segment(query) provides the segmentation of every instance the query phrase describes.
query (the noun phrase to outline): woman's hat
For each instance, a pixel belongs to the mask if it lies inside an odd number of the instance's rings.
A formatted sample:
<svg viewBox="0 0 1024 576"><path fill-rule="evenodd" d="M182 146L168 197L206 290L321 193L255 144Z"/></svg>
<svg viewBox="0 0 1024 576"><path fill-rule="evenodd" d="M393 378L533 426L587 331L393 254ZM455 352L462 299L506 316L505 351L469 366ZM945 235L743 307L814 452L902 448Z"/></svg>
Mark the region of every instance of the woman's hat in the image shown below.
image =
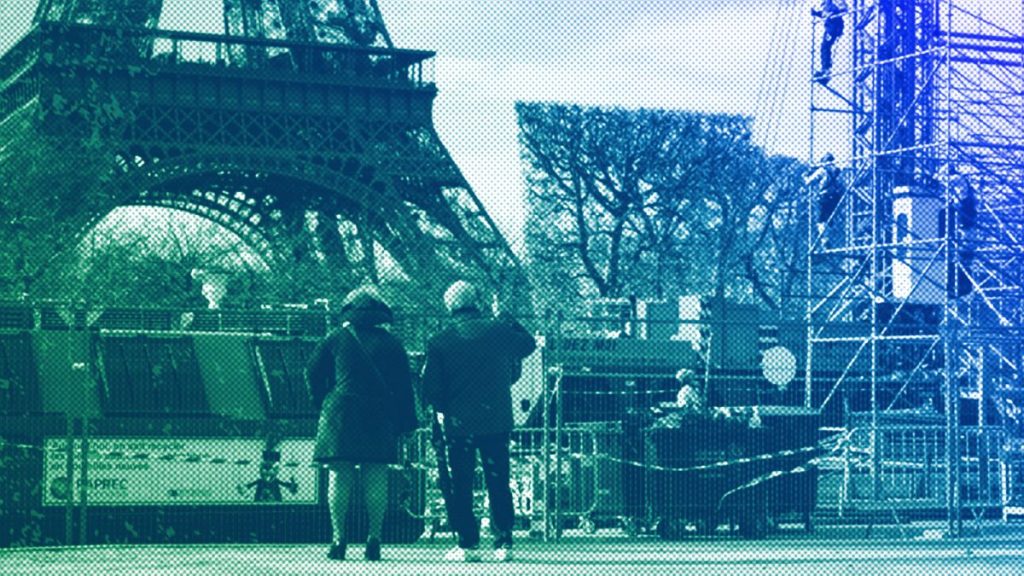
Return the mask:
<svg viewBox="0 0 1024 576"><path fill-rule="evenodd" d="M476 309L479 307L479 293L475 286L463 280L459 280L452 284L446 291L443 298L446 307L449 312L454 312L461 309L471 308Z"/></svg>

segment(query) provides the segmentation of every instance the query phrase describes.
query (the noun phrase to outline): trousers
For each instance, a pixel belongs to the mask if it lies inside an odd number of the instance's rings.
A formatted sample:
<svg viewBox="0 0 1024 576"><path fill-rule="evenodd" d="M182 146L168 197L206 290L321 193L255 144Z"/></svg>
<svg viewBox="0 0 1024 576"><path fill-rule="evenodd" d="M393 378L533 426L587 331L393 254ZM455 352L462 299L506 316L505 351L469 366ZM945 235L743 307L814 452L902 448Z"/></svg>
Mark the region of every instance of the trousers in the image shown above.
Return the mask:
<svg viewBox="0 0 1024 576"><path fill-rule="evenodd" d="M451 491L448 509L449 523L458 536L459 546L463 548L473 548L479 545L480 537L479 523L474 510L473 501L474 480L478 451L489 501L489 509L492 529L498 540L510 541L514 520L514 508L510 485L510 454L509 445L510 437L508 433L499 434L460 436L447 438L449 464L451 473Z"/></svg>
<svg viewBox="0 0 1024 576"><path fill-rule="evenodd" d="M841 15L834 15L825 20L823 37L820 47L821 70L826 72L830 71L832 67L833 59L832 55L833 45L844 32L844 22Z"/></svg>

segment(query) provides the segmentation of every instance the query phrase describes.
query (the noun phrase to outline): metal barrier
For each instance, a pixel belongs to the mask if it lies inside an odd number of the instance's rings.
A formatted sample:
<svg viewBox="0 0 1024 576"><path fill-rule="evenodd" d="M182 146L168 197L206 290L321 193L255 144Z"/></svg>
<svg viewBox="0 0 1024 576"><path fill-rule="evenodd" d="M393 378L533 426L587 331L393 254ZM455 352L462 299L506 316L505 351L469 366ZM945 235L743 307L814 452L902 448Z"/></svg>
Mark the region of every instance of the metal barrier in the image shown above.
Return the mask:
<svg viewBox="0 0 1024 576"><path fill-rule="evenodd" d="M0 420L0 485L6 494L16 495L2 502L6 529L0 533L0 547L110 543L178 543L244 541L275 542L318 542L330 539L326 471L312 461L315 421L279 421L271 431L265 421L218 419L105 418L101 419L67 418L57 414ZM396 465L389 473L388 500L382 537L391 542L414 542L423 532L422 522L404 511L422 509L422 491L426 483L423 475ZM364 538L368 527L364 503L358 498L352 501L347 520L351 538ZM268 450L267 437L277 438Z"/></svg>
<svg viewBox="0 0 1024 576"><path fill-rule="evenodd" d="M1024 438L1007 438L1003 445L1002 458L1000 462L1000 483L1003 507L1002 512L1002 518L1004 522L1015 519L1024 517Z"/></svg>
<svg viewBox="0 0 1024 576"><path fill-rule="evenodd" d="M836 512L840 517L857 510L902 510L939 511L953 507L972 512L977 519L987 509L1000 509L1008 501L1011 484L1006 478L1012 477L1004 456L1007 439L1005 429L999 428L960 427L959 432L958 464L951 471L947 464L946 428L942 426L880 426L873 428L853 428L846 433L846 440L839 452L820 461L822 492L833 492ZM951 485L959 486L958 492L953 494L946 488Z"/></svg>
<svg viewBox="0 0 1024 576"><path fill-rule="evenodd" d="M531 534L547 538L559 534L568 521L590 533L597 528L597 514L614 512L606 501L618 495L616 488L603 485L600 446L610 443L619 432L581 429L562 430L556 439L553 431L534 428L521 428L513 431L510 444L511 472L510 477L517 528L529 530ZM411 515L424 519L427 537L433 538L438 532L448 532L443 496L438 483L439 470L431 429L418 429L405 447L405 463L407 468L425 473L426 484L423 510L408 510ZM478 465L474 487L476 514L487 523L488 506L482 470Z"/></svg>
<svg viewBox="0 0 1024 576"><path fill-rule="evenodd" d="M808 431L790 421L789 427L778 420L795 417L807 409L797 406L765 406L765 416L773 408L771 428L778 427L778 434L755 433L722 439L721 455L674 443L665 453L652 454L651 436L652 408L673 404L681 383L677 379L680 363L686 364L691 347L675 342L658 343L664 349L623 341L594 343L565 340L552 347L558 359L567 361L569 365L553 363L547 366L541 415L543 426L557 439L582 428L616 431L605 435L593 453L602 462L597 481L619 494L607 494L603 504L582 517L581 526L589 529L601 521L611 519L631 535L641 531L656 531L668 540L682 535L694 509L701 508L708 495L688 498L685 506L673 501L693 492L688 485L698 482L717 491L718 496L742 492L743 496L731 499L729 508L755 508L759 502L775 499L765 510L800 512L805 526L810 527L815 495L816 468L804 466L819 449L816 434L818 421L815 417ZM718 514L697 514L706 534L718 528L712 517ZM745 532L758 538L767 522L761 515L751 514L758 526ZM629 364L628 369L608 370L609 358L622 360L613 364ZM698 443L709 441L713 430L700 428ZM803 482L787 476L800 473L796 468L802 469ZM697 470L706 466L718 467L712 471ZM763 473L772 473L768 478L756 478ZM677 526L665 530L666 521ZM791 434L796 427L802 429L800 434ZM557 472L559 454L554 457Z"/></svg>
<svg viewBox="0 0 1024 576"><path fill-rule="evenodd" d="M0 324L7 326L0 345L13 360L0 375L8 384L0 393L0 470L0 491L21 497L0 502L11 521L28 526L23 534L3 534L0 546L113 541L154 541L174 526L172 541L201 538L189 532L202 513L216 511L223 525L203 524L202 539L320 537L328 529L323 474L308 467L317 410L293 400L305 397L301 372L306 351L336 318L325 310L218 316L217 333L198 329L208 317L195 310L190 331L181 329L180 312L82 309L50 304L32 307L0 305ZM515 408L525 426L512 433L512 481L518 527L555 539L567 528L620 527L631 535L656 525L658 505L675 514L682 475L695 476L697 467L742 466L754 460L778 459L764 470L773 473L801 467L805 455L816 468L817 512L843 517L859 510L976 517L1000 508L1004 518L1024 514L1024 441L1007 436L1014 429L957 426L957 451L949 452L945 416L930 410L897 409L876 414L842 408L836 427L770 446L782 434L759 440L757 449L706 458L700 462L660 461L649 453L646 432L651 407L673 402L683 380L711 392L718 391L724 406L803 408L802 393L834 389L817 385L821 372L802 382L798 360L775 385L770 371L748 358L762 346L756 329L716 331L721 360L689 341L561 336L546 338L517 386ZM397 482L388 506L405 516L392 524L401 539L439 531L446 522L429 430L420 430L408 442L404 464L391 470ZM267 429L280 427L285 439L281 483L289 482L294 470L298 494L285 493L283 503L258 502L253 489L237 490L257 480ZM205 393L210 409L199 417L183 409L167 410L152 392L138 398L161 407L124 403L115 395L180 381L203 389L178 395L190 401ZM442 324L442 318L406 316L395 329L407 341L422 341ZM197 367L183 377L179 349L195 346ZM793 351L796 330L782 326L776 339ZM283 519L303 516L305 532L285 530ZM157 363L148 361L170 342L179 343ZM487 518L485 493L478 490L480 517ZM654 501L659 476L668 500ZM191 483L160 484L167 478L199 478ZM217 479L192 472L197 467L216 472ZM115 354L103 346L133 344ZM128 338L122 331L127 325L141 330ZM257 531L237 526L246 522L262 525ZM132 373L114 373L107 361ZM750 366L735 368L743 357Z"/></svg>
<svg viewBox="0 0 1024 576"><path fill-rule="evenodd" d="M5 545L147 541L236 537L281 538L322 539L327 527L321 473L310 463L312 422L297 422L286 428L280 447L280 485L296 489L283 494L283 501L261 501L251 486L260 475L260 422L208 421L198 430L194 422L166 423L157 435L146 420L75 421L56 416L24 421L8 420L0 433L0 455L7 471L3 485L12 493L39 493L38 498L9 503L10 521L22 521L35 532L11 536ZM620 527L629 535L657 527L657 501L633 501L630 497L685 480L700 469L712 474L767 460L784 463L814 450L819 514L831 502L838 517L851 516L860 511L888 514L899 524L910 514L951 514L970 520L1001 514L1004 519L1024 514L1024 440L1008 437L1002 428L960 427L957 438L959 458L951 471L947 465L945 428L937 426L893 426L831 431L814 446L774 450L765 444L758 451L680 463L630 453L629 432L613 422L555 429L522 428L511 434L511 479L517 526L545 539L559 538L566 527L591 532L600 527ZM405 461L392 469L393 485L389 498L394 538L407 540L445 530L446 516L437 481L437 465L429 430L421 429L405 444ZM219 520L216 527L207 522L199 537L181 531L214 512ZM279 533L271 526L294 520L309 526L308 531ZM480 518L488 518L482 474L478 474L477 506ZM781 476L775 472L752 479L770 483ZM677 503L669 492L663 508L671 510ZM764 467L787 474L791 465Z"/></svg>

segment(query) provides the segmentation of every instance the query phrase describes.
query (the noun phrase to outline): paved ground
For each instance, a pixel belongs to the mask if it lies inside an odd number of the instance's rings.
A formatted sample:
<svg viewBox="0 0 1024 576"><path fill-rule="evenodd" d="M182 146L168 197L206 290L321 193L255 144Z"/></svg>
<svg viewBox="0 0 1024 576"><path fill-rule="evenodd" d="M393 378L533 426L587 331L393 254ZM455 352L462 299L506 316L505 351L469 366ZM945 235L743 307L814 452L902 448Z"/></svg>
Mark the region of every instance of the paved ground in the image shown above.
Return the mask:
<svg viewBox="0 0 1024 576"><path fill-rule="evenodd" d="M453 565L436 561L441 549L424 549L405 546L387 549L384 561L372 565L362 561L331 562L321 558L321 547L224 547L178 548L148 547L132 549L97 548L4 555L2 570L10 576L30 574L176 575L205 576L228 574L304 575L309 574L415 575L482 574L575 575L587 574L614 575L650 574L753 575L797 575L862 576L880 574L1024 575L1024 558L1018 551L1003 547L981 547L967 551L962 547L913 547L895 546L840 549L804 546L784 550L763 546L721 550L687 543L669 548L586 546L573 549L521 550L516 561L502 565L491 563Z"/></svg>
<svg viewBox="0 0 1024 576"><path fill-rule="evenodd" d="M657 574L746 575L906 576L919 575L1024 575L1024 528L995 525L957 539L943 538L941 525L909 526L899 529L890 526L873 530L869 538L864 528L821 528L812 535L792 533L754 542L725 537L666 542L650 537L631 539L612 535L591 537L569 536L558 542L519 539L514 563L451 564L441 560L449 542L445 540L385 546L383 562L362 562L362 546L352 545L348 555L356 560L335 563L324 558L325 545L106 546L0 551L0 574L7 576L42 575L220 576L224 574L295 575L319 574L404 575L520 574L529 575L568 575L597 574L601 576Z"/></svg>

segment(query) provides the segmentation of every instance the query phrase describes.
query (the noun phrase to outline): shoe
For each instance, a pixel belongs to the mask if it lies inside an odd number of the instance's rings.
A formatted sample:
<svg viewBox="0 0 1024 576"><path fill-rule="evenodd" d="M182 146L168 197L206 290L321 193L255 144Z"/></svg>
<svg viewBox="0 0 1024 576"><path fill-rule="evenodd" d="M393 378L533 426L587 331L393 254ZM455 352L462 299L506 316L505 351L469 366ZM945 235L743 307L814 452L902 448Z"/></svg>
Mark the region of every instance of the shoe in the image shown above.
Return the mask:
<svg viewBox="0 0 1024 576"><path fill-rule="evenodd" d="M346 555L346 547L347 547L345 543L335 543L331 545L327 554L327 557L332 560L344 560Z"/></svg>
<svg viewBox="0 0 1024 576"><path fill-rule="evenodd" d="M379 561L381 558L381 544L379 538L371 538L367 540L364 555L366 560L373 561Z"/></svg>
<svg viewBox="0 0 1024 576"><path fill-rule="evenodd" d="M494 541L494 557L497 562L506 562L512 560L512 536L511 532L503 532L499 531L496 535Z"/></svg>
<svg viewBox="0 0 1024 576"><path fill-rule="evenodd" d="M444 558L446 561L457 562L476 562L480 561L479 549L475 548L469 548L455 547L447 552Z"/></svg>
<svg viewBox="0 0 1024 576"><path fill-rule="evenodd" d="M511 561L513 556L512 552L511 545L503 545L494 549L494 559L498 562L507 562Z"/></svg>

